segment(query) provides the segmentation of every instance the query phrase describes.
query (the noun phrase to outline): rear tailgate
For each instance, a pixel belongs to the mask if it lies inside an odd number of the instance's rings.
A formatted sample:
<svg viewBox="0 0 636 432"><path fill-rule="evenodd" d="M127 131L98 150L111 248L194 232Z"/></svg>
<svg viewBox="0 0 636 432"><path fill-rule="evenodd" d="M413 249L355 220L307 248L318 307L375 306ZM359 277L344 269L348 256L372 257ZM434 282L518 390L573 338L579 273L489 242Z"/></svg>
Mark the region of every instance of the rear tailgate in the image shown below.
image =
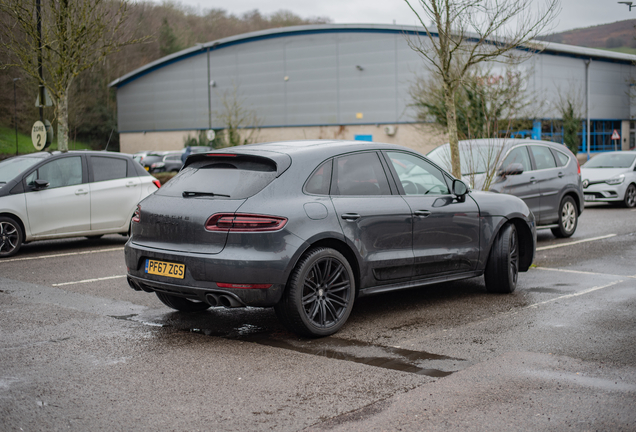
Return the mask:
<svg viewBox="0 0 636 432"><path fill-rule="evenodd" d="M245 200L217 200L206 198L182 198L162 196L155 194L149 197L141 203L140 221L133 224L133 233L132 242L138 245L172 251L208 254L216 254L222 251L225 246L228 233L224 231L207 231L204 224L213 213L233 213L242 205Z"/></svg>

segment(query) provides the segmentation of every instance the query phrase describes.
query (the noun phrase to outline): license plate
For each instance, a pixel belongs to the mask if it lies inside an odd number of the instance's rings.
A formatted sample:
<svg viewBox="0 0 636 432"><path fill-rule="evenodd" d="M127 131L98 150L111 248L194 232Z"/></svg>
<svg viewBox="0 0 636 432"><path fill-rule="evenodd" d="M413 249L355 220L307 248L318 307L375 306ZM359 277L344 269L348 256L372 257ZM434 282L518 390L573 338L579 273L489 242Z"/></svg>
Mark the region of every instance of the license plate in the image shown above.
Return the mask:
<svg viewBox="0 0 636 432"><path fill-rule="evenodd" d="M154 260L148 259L147 258L145 266L145 273L150 274L164 276L174 278L183 279L185 275L185 265Z"/></svg>
<svg viewBox="0 0 636 432"><path fill-rule="evenodd" d="M585 202L586 201L595 201L596 198L595 195L584 195Z"/></svg>

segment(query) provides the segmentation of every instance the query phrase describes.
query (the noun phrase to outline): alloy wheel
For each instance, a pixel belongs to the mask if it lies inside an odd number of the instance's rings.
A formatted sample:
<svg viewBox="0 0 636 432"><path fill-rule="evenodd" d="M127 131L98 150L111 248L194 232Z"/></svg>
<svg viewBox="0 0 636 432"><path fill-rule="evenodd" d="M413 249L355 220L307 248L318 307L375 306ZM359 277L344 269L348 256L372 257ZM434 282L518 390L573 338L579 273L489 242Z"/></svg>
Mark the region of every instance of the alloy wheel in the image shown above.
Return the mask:
<svg viewBox="0 0 636 432"><path fill-rule="evenodd" d="M0 222L0 254L9 256L19 245L19 238L20 236L17 227L11 223L7 222Z"/></svg>
<svg viewBox="0 0 636 432"><path fill-rule="evenodd" d="M562 225L565 231L570 232L574 230L576 223L576 210L574 205L571 201L566 201L563 206L561 215Z"/></svg>
<svg viewBox="0 0 636 432"><path fill-rule="evenodd" d="M351 300L351 283L348 273L343 264L333 257L326 257L314 263L304 280L302 295L302 307L307 318L316 326L322 328L330 327L338 323L345 313Z"/></svg>

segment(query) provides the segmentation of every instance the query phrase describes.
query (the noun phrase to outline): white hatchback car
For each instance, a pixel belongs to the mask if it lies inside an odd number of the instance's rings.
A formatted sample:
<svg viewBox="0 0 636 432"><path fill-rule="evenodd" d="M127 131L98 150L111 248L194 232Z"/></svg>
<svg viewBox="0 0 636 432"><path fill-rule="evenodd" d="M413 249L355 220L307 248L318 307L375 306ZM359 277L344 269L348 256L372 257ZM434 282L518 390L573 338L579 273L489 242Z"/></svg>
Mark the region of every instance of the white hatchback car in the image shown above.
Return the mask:
<svg viewBox="0 0 636 432"><path fill-rule="evenodd" d="M140 164L134 161L131 156L117 153L98 151L74 151L65 153L59 152L43 152L14 157L0 162L0 258L15 255L23 243L38 240L85 236L95 238L114 233L128 234L132 218L138 202L159 188L160 182L148 174Z"/></svg>
<svg viewBox="0 0 636 432"><path fill-rule="evenodd" d="M636 152L628 152L617 151L599 154L591 159L581 167L581 174L585 202L622 202L625 207L631 208L636 207Z"/></svg>

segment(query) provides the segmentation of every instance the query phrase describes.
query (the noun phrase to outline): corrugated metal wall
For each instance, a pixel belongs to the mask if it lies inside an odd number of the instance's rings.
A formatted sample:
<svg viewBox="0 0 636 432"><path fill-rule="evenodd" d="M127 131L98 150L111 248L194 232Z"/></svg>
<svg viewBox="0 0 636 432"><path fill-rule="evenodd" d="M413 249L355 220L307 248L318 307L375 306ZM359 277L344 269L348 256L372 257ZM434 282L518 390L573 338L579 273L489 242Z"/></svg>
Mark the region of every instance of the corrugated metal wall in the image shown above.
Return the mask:
<svg viewBox="0 0 636 432"><path fill-rule="evenodd" d="M155 68L117 88L119 131L128 132L207 129L211 120L213 128L223 127L215 115L224 111L222 104L223 95L231 101L235 92L242 108L255 110L263 127L373 124L414 122L408 90L416 74L429 75L421 58L409 47L403 32L382 30L350 31L331 31L261 38L244 43L237 43L209 51L209 75L215 85L208 90L208 51L204 50ZM558 93L577 92L585 96L585 65L583 60L570 57L539 54L523 66L531 74L528 87L541 109L539 117L559 117L555 109ZM626 83L633 66L596 61L591 64L591 118L629 119L630 101Z"/></svg>

